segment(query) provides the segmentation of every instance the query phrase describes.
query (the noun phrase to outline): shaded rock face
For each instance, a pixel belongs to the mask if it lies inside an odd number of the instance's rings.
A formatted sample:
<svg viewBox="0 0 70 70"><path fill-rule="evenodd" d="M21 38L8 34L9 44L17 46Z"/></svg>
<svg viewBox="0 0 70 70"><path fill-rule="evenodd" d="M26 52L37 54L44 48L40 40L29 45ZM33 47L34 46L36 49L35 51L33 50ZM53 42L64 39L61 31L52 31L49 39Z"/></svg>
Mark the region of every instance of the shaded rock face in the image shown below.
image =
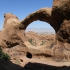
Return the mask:
<svg viewBox="0 0 70 70"><path fill-rule="evenodd" d="M69 30L70 31L69 27L70 29L70 23L69 25L70 19L70 13L69 15L70 11L70 0L54 0L53 6L52 9L52 17L55 18L56 24L57 22L56 28L57 26L57 34L56 32L57 35L56 36L58 40L64 43L66 43L64 42L70 43L70 40L69 42L70 39L69 40L70 35L69 32L70 34Z"/></svg>
<svg viewBox="0 0 70 70"><path fill-rule="evenodd" d="M64 42L65 43L66 42L70 44L70 19L69 21L65 20L61 25L59 31L57 32L57 36L60 38L57 40Z"/></svg>
<svg viewBox="0 0 70 70"><path fill-rule="evenodd" d="M54 18L56 23L57 31L59 30L60 26L64 21L65 20L70 20L70 13L69 15L70 11L70 0L54 0L52 10L51 14L52 12L52 17Z"/></svg>

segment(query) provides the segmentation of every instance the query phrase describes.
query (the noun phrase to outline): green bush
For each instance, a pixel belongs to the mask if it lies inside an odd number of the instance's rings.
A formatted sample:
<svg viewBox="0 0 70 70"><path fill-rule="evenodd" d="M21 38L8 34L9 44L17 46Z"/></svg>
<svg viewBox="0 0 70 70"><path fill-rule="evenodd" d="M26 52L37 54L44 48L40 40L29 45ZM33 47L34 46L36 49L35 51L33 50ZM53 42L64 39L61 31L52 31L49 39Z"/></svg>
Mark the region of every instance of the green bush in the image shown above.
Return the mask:
<svg viewBox="0 0 70 70"><path fill-rule="evenodd" d="M33 41L32 38L28 40L33 46Z"/></svg>
<svg viewBox="0 0 70 70"><path fill-rule="evenodd" d="M45 43L45 41L41 41L43 42L39 45L44 45Z"/></svg>
<svg viewBox="0 0 70 70"><path fill-rule="evenodd" d="M8 61L10 60L10 56L2 51L1 46L0 48L0 59L2 59Z"/></svg>

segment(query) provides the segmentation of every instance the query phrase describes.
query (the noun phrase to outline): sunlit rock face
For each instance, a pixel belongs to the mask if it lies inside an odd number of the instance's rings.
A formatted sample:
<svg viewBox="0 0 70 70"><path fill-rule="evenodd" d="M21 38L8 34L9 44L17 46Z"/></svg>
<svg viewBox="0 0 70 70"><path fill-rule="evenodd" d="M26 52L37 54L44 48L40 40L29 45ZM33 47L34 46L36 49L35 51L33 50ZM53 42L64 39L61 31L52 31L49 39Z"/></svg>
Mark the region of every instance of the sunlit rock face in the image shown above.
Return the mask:
<svg viewBox="0 0 70 70"><path fill-rule="evenodd" d="M6 13L8 14L4 14L4 27L2 31L0 33L1 34L0 37L0 45L2 45L4 47L13 47L17 45L21 45L19 44L23 42L24 41L20 39L23 39L21 37L25 38L23 37L24 35L24 30L19 30L19 28L20 20L14 15L10 13Z"/></svg>

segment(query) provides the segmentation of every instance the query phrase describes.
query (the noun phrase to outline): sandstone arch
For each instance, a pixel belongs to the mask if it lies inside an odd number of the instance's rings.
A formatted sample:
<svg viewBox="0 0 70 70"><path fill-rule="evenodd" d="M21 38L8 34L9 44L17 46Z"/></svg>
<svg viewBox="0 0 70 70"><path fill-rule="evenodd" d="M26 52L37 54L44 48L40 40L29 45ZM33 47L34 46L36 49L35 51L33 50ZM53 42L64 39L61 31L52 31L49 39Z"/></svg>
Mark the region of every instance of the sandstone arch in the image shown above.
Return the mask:
<svg viewBox="0 0 70 70"><path fill-rule="evenodd" d="M49 8L43 8L39 10L30 14L22 21L21 22L20 26L18 27L21 29L26 29L29 24L34 21L38 20L46 22L48 22L55 30L57 32L56 28L53 22L54 21L51 15L51 10L53 9Z"/></svg>
<svg viewBox="0 0 70 70"><path fill-rule="evenodd" d="M69 41L70 39L67 39L67 41L66 40L63 36L65 36L65 34L62 33L62 30L64 32L65 30L63 28L62 25L64 24L65 25L66 24L65 21L69 22L69 19L70 19L69 11L70 12L69 9L70 9L70 6L69 3L70 3L70 0L53 0L53 7L52 8L43 8L39 10L30 14L25 19L21 21L21 24L19 26L20 29L26 29L26 28L32 22L37 20L48 22L53 27L56 33L56 39L61 42L67 42L70 43ZM66 30L67 34L69 33ZM64 27L67 28L67 27ZM64 23L65 23L65 24Z"/></svg>
<svg viewBox="0 0 70 70"><path fill-rule="evenodd" d="M70 7L70 4L69 6L70 0L53 0L53 7L51 8L45 8L39 9L39 10L32 13L27 16L24 20L18 22L20 23L18 25L17 23L17 28L20 32L20 29L22 33L22 31L25 32L26 27L32 22L38 20L48 22L54 29L56 33L56 40L58 40L60 42L66 43L64 42L69 43L70 43L70 38L69 40L70 35L69 34L69 29L70 25L69 24L70 20L69 22L70 18L70 14L69 16L70 10L69 11ZM5 19L4 24L4 29L6 25L7 26L6 24L8 23L6 21L11 18L14 18L11 20L10 20L9 24L10 22L13 23L12 20L14 19L19 20L16 16L12 14L9 13L4 15ZM67 35L69 37L64 37ZM16 24L15 27L16 29Z"/></svg>
<svg viewBox="0 0 70 70"><path fill-rule="evenodd" d="M59 52L61 52L62 54L60 55L63 55L62 57L64 56L63 53L64 51L65 49L65 51L69 50L70 51L69 47L70 49L70 0L53 0L53 7L51 8L43 8L30 14L24 19L21 21L14 15L12 14L6 14L4 15L5 19L4 26L3 30L0 32L0 44L6 47L7 47L20 44L23 45L21 44L22 42L24 46L25 34L25 30L30 23L37 20L48 22L54 29L56 32L56 34L55 47L54 44L52 50L55 51L56 55L59 56L56 54L59 54L60 56ZM61 49L63 49L62 53L61 50ZM66 56L66 53L65 54ZM53 55L54 57L54 54Z"/></svg>

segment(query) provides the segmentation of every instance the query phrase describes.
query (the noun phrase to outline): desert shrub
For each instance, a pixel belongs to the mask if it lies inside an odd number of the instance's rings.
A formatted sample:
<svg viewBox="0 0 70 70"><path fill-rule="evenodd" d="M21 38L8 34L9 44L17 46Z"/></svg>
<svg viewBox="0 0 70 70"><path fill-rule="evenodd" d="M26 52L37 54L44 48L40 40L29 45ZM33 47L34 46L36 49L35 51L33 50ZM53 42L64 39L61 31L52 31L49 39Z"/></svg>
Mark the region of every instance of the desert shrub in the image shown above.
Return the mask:
<svg viewBox="0 0 70 70"><path fill-rule="evenodd" d="M28 40L30 44L31 43L33 46L33 42L32 38Z"/></svg>
<svg viewBox="0 0 70 70"><path fill-rule="evenodd" d="M0 46L0 59L2 59L8 61L10 60L10 56L6 53L3 52Z"/></svg>
<svg viewBox="0 0 70 70"><path fill-rule="evenodd" d="M45 43L45 41L41 41L43 42L39 45L44 45Z"/></svg>

